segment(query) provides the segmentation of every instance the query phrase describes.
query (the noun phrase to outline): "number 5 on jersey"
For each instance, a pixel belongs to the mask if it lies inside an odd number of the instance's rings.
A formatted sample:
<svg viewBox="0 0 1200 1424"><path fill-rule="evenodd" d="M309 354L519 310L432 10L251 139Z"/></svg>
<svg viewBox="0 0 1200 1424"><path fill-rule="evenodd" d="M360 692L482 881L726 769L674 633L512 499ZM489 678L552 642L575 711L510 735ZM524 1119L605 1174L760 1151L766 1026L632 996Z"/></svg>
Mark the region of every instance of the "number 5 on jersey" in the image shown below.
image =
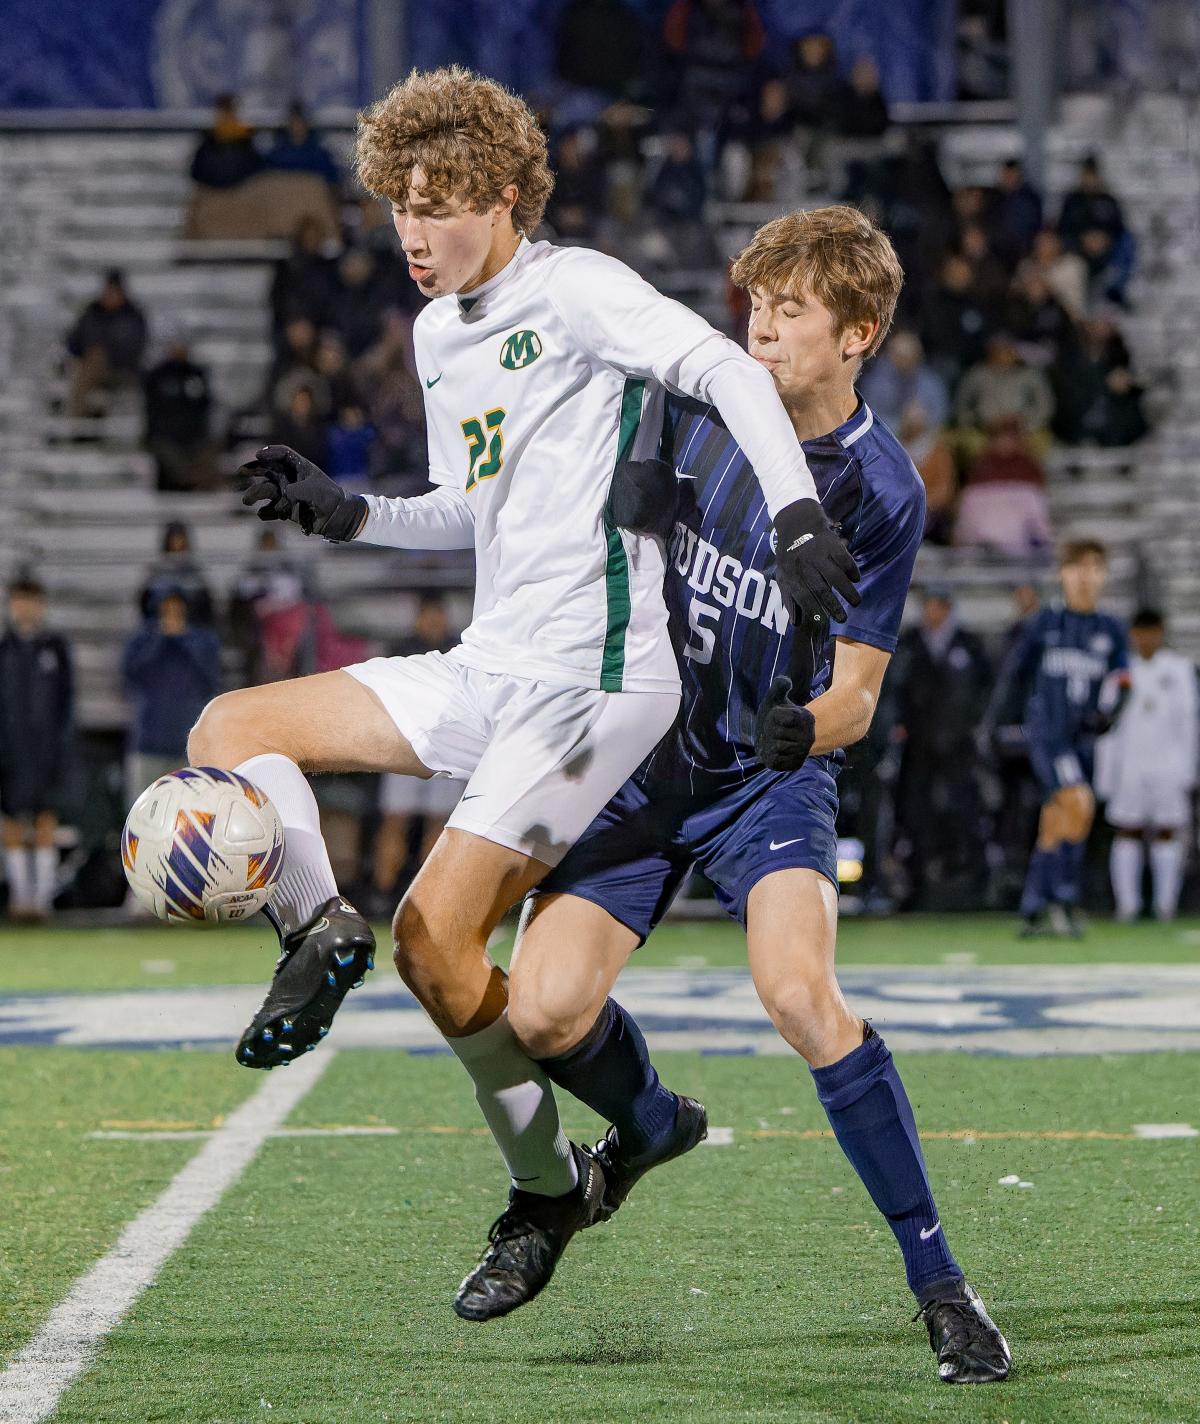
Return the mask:
<svg viewBox="0 0 1200 1424"><path fill-rule="evenodd" d="M478 481L495 476L503 465L503 435L501 427L506 414L505 408L495 408L485 413L482 422L474 417L461 421L460 427L468 446L468 476L464 490L470 491Z"/></svg>

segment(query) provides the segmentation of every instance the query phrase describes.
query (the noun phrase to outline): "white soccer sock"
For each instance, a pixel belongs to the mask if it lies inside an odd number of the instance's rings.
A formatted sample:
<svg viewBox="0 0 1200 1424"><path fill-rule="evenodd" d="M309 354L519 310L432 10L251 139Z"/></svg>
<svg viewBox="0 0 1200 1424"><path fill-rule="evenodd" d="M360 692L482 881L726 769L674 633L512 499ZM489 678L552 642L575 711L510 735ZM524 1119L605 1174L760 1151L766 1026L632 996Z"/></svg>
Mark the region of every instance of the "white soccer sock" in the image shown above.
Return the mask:
<svg viewBox="0 0 1200 1424"><path fill-rule="evenodd" d="M1113 839L1110 852L1110 874L1118 918L1132 920L1138 915L1141 905L1141 892L1144 858L1144 850L1141 838L1117 835Z"/></svg>
<svg viewBox="0 0 1200 1424"><path fill-rule="evenodd" d="M1156 840L1151 843L1150 852L1154 910L1156 917L1161 920L1168 920L1174 917L1178 906L1185 858L1185 847L1183 837L1175 835L1168 839Z"/></svg>
<svg viewBox="0 0 1200 1424"><path fill-rule="evenodd" d="M564 1195L575 1187L578 1176L569 1143L561 1127L552 1085L544 1072L523 1053L512 1032L506 1011L491 1025L471 1035L446 1040L475 1083L477 1101L506 1164L514 1185L522 1190L548 1196Z"/></svg>
<svg viewBox="0 0 1200 1424"><path fill-rule="evenodd" d="M5 865L9 896L9 912L25 912L32 908L34 901L33 859L30 851L23 847L5 849Z"/></svg>
<svg viewBox="0 0 1200 1424"><path fill-rule="evenodd" d="M33 900L34 908L43 913L49 913L52 908L58 868L58 852L56 848L38 846L33 853Z"/></svg>
<svg viewBox="0 0 1200 1424"><path fill-rule="evenodd" d="M293 760L280 754L263 754L251 758L233 768L264 792L275 805L285 829L285 848L280 879L268 902L285 935L294 931L312 919L320 907L339 893L321 831L317 802L307 779Z"/></svg>

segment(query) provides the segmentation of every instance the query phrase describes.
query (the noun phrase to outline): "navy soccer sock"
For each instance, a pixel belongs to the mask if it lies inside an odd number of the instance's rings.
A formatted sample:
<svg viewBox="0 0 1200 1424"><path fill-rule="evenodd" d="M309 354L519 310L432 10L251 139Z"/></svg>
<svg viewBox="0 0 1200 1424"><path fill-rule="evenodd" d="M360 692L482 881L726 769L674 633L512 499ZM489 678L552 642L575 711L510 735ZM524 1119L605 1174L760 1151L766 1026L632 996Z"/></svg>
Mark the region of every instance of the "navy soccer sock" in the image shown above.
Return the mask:
<svg viewBox="0 0 1200 1424"><path fill-rule="evenodd" d="M1059 848L1045 850L1035 847L1031 856L1020 904L1020 911L1023 916L1030 917L1039 913L1051 897L1053 885L1059 862Z"/></svg>
<svg viewBox="0 0 1200 1424"><path fill-rule="evenodd" d="M577 1045L562 1055L540 1060L539 1065L555 1085L561 1087L617 1127L624 1150L635 1157L655 1147L673 1130L678 1106L677 1097L663 1086L650 1060L646 1042L634 1019L618 1004L609 997L589 1033Z"/></svg>
<svg viewBox="0 0 1200 1424"><path fill-rule="evenodd" d="M1080 885L1086 846L1086 842L1073 842L1065 841L1060 845L1057 857L1053 885L1053 899L1064 906L1074 906L1078 901L1080 894Z"/></svg>
<svg viewBox="0 0 1200 1424"><path fill-rule="evenodd" d="M864 1043L836 1063L811 1070L818 1094L840 1146L893 1231L903 1255L908 1285L919 1298L935 1283L961 1279L963 1274L949 1249L931 1191L910 1103L890 1053L881 1037L868 1027Z"/></svg>

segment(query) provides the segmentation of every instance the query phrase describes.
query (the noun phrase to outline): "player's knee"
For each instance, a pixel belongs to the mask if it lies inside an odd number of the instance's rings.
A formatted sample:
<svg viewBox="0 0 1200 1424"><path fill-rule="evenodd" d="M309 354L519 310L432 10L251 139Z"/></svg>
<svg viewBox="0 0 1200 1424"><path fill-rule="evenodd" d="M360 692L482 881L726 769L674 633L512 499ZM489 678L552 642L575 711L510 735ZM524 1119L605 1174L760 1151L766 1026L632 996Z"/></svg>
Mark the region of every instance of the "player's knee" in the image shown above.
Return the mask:
<svg viewBox="0 0 1200 1424"><path fill-rule="evenodd" d="M591 1024L580 1020L578 1001L542 994L535 995L519 992L510 995L508 1011L510 1025L525 1055L536 1061L559 1056L574 1047L584 1036Z"/></svg>
<svg viewBox="0 0 1200 1424"><path fill-rule="evenodd" d="M224 767L234 765L254 752L244 752L239 744L243 717L239 708L239 692L229 692L217 696L206 705L189 734L187 750L189 764L196 766L211 766Z"/></svg>
<svg viewBox="0 0 1200 1424"><path fill-rule="evenodd" d="M783 1037L805 1057L820 1057L826 1038L837 1034L848 1011L836 981L821 969L809 974L789 975L765 989L761 994L763 1005L772 1021Z"/></svg>

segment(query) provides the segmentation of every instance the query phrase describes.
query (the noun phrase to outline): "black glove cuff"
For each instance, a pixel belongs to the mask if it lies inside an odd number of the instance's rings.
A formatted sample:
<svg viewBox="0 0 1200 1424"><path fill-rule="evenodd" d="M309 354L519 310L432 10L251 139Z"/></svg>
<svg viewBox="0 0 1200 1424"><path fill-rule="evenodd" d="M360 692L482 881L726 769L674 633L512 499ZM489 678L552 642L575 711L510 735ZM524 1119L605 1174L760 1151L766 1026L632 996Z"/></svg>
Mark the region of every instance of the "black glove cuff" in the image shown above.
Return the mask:
<svg viewBox="0 0 1200 1424"><path fill-rule="evenodd" d="M353 495L345 498L329 518L321 532L324 538L330 542L349 542L356 536L370 507L362 495Z"/></svg>

